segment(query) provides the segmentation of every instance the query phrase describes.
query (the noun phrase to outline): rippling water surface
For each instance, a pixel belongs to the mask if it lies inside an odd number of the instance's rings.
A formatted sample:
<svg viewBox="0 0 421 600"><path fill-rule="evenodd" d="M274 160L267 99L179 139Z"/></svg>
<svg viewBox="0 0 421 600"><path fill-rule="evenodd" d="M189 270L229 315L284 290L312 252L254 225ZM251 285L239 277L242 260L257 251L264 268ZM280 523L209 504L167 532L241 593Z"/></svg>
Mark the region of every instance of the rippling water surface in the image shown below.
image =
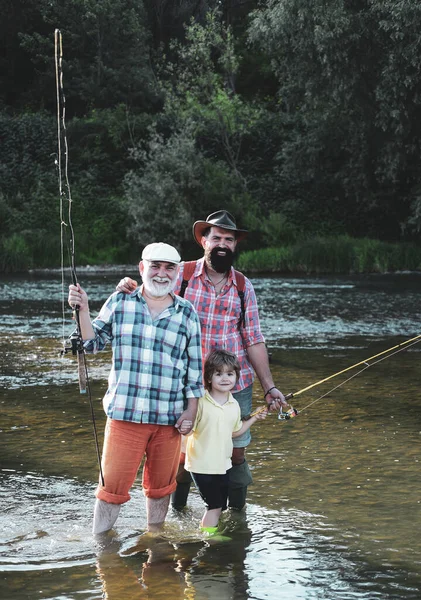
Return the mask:
<svg viewBox="0 0 421 600"><path fill-rule="evenodd" d="M76 366L71 354L60 357L63 341L72 331L71 315L62 301L60 274L49 273L0 280L0 405L0 597L6 600L131 598L262 599L419 599L421 595L421 543L419 537L421 498L419 469L421 457L420 343L377 364L332 391L335 386L356 374L354 370L294 397L293 403L301 412L291 421L279 421L274 414L255 426L248 456L254 478L246 513L224 515L228 543L210 545L197 534L203 503L193 492L186 513L169 512L163 538L151 539L144 535L145 511L140 482L136 484L131 501L124 506L114 532L95 540L90 533L95 484L98 473L88 398L78 393ZM419 334L421 279L404 273L398 276L312 279L254 278L263 324L276 381L284 392L297 392L315 382ZM122 274L136 276L126 268L112 271L82 270L78 278L91 297L92 313L97 311ZM104 419L101 406L110 357L108 352L88 358L92 394L101 444ZM255 385L255 405L261 403L261 390Z"/></svg>

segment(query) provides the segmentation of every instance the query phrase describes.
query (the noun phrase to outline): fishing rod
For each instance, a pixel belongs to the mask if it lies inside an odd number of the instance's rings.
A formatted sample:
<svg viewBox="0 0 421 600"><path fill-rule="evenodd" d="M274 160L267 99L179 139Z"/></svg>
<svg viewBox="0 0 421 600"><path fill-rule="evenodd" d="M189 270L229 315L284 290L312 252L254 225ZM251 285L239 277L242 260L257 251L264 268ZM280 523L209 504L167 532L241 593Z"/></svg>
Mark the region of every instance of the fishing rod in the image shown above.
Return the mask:
<svg viewBox="0 0 421 600"><path fill-rule="evenodd" d="M75 246L75 238L72 220L72 198L68 172L68 166L69 156L66 129L65 112L65 97L63 83L62 61L63 57L62 44L62 34L57 28L54 35L55 48L56 99L57 103L57 131L58 147L56 164L58 172L60 204L61 248L62 300L63 324L63 338L64 340L65 304L64 259L64 241L66 229L69 233L69 239L67 247L70 259L70 268L73 285L78 286L76 271ZM79 389L81 394L88 393L97 457L102 485L105 486L102 469L96 422L89 380L86 357L84 349L80 323L79 306L75 305L73 309L73 315L76 325L76 329L68 339L70 346L63 342L62 356L71 350L77 357ZM64 177L67 193L63 193L63 181L61 160L62 156L62 150L61 141L63 137L65 161ZM64 216L63 197L68 201L68 215L66 223Z"/></svg>
<svg viewBox="0 0 421 600"><path fill-rule="evenodd" d="M62 39L61 32L56 28L55 33L55 56L57 111L57 126L58 152L57 163L59 175L60 210L61 232L61 261L62 283L62 299L64 307L64 238L67 227L70 235L67 249L69 256L70 268L73 284L77 286L77 278L75 264L75 239L72 221L72 198L68 173L68 150L65 115L65 98L63 84L62 57ZM79 318L79 306L76 305L73 310L73 315L76 325L76 331L69 337L70 347L64 347L63 354L71 349L73 355L77 355L79 388L81 394L86 393L88 386L88 378ZM67 195L63 192L61 160L62 155L61 140L62 136L64 145L65 167L64 171ZM63 197L68 200L68 222L64 220Z"/></svg>
<svg viewBox="0 0 421 600"><path fill-rule="evenodd" d="M334 378L360 366L364 365L363 369L354 374L340 383L332 389L313 401L305 407L299 411L290 405L290 409L283 413L282 406L277 417L281 420L287 420L296 416L301 413L312 405L360 374L364 371L378 363L420 342L421 340L421 334L385 350L335 373L301 389L293 393L290 393L285 396L285 400L287 401L308 391ZM250 416L254 416L264 411L268 407L261 407L252 412Z"/></svg>

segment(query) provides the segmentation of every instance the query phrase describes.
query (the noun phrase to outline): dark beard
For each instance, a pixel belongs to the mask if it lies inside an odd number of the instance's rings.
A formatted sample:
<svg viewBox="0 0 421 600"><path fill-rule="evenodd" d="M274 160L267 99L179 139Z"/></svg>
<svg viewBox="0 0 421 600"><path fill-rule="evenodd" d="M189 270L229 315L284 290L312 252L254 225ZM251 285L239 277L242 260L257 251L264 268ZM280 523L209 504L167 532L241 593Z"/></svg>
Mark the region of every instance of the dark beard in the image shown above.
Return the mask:
<svg viewBox="0 0 421 600"><path fill-rule="evenodd" d="M234 259L234 253L230 249L226 248L214 247L210 252L205 250L205 261L208 262L215 271L222 274L227 272L231 269ZM218 252L222 252L222 250L226 254L223 256L218 255Z"/></svg>

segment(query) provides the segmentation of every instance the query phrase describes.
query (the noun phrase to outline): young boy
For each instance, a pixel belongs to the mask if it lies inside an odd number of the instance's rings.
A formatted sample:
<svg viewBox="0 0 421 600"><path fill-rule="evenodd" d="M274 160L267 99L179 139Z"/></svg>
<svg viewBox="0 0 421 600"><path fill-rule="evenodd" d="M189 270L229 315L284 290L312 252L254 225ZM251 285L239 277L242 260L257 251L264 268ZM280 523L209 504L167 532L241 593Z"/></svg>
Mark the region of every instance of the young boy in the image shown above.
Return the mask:
<svg viewBox="0 0 421 600"><path fill-rule="evenodd" d="M204 385L206 389L205 395L199 399L198 410L195 422L187 441L186 460L185 468L191 472L194 481L206 505L206 510L201 523L202 530L212 534L216 532L221 512L227 508L229 477L228 471L232 466L231 459L233 447L232 438L239 436L249 429L257 420L267 418L267 409L245 421L241 420L239 405L231 393L240 374L240 363L233 353L223 350L213 350L207 358L204 367Z"/></svg>

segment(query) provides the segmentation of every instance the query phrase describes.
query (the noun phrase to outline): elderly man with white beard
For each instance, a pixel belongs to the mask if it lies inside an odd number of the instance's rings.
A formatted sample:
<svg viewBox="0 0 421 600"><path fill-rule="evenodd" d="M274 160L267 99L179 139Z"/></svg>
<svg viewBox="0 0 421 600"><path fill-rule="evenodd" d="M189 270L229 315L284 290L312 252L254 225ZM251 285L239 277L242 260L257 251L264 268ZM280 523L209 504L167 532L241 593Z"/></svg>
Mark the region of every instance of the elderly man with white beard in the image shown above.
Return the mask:
<svg viewBox="0 0 421 600"><path fill-rule="evenodd" d="M112 364L103 404L107 418L102 459L102 472L105 485L98 484L94 514L93 533L98 534L111 529L117 519L121 505L130 499L129 491L134 482L142 461L145 456L142 481L146 502L148 531L159 531L165 521L171 494L175 491L181 440L180 433L189 434L195 419L198 399L203 395L200 324L196 312L189 301L174 295L173 290L177 279L181 258L175 248L161 242L145 246L139 268L143 282L142 286L129 295L116 292L108 298L97 317L91 323L87 293L78 285L69 286L68 304L79 307L79 322L85 350L94 353L103 349L109 342L112 347Z"/></svg>

